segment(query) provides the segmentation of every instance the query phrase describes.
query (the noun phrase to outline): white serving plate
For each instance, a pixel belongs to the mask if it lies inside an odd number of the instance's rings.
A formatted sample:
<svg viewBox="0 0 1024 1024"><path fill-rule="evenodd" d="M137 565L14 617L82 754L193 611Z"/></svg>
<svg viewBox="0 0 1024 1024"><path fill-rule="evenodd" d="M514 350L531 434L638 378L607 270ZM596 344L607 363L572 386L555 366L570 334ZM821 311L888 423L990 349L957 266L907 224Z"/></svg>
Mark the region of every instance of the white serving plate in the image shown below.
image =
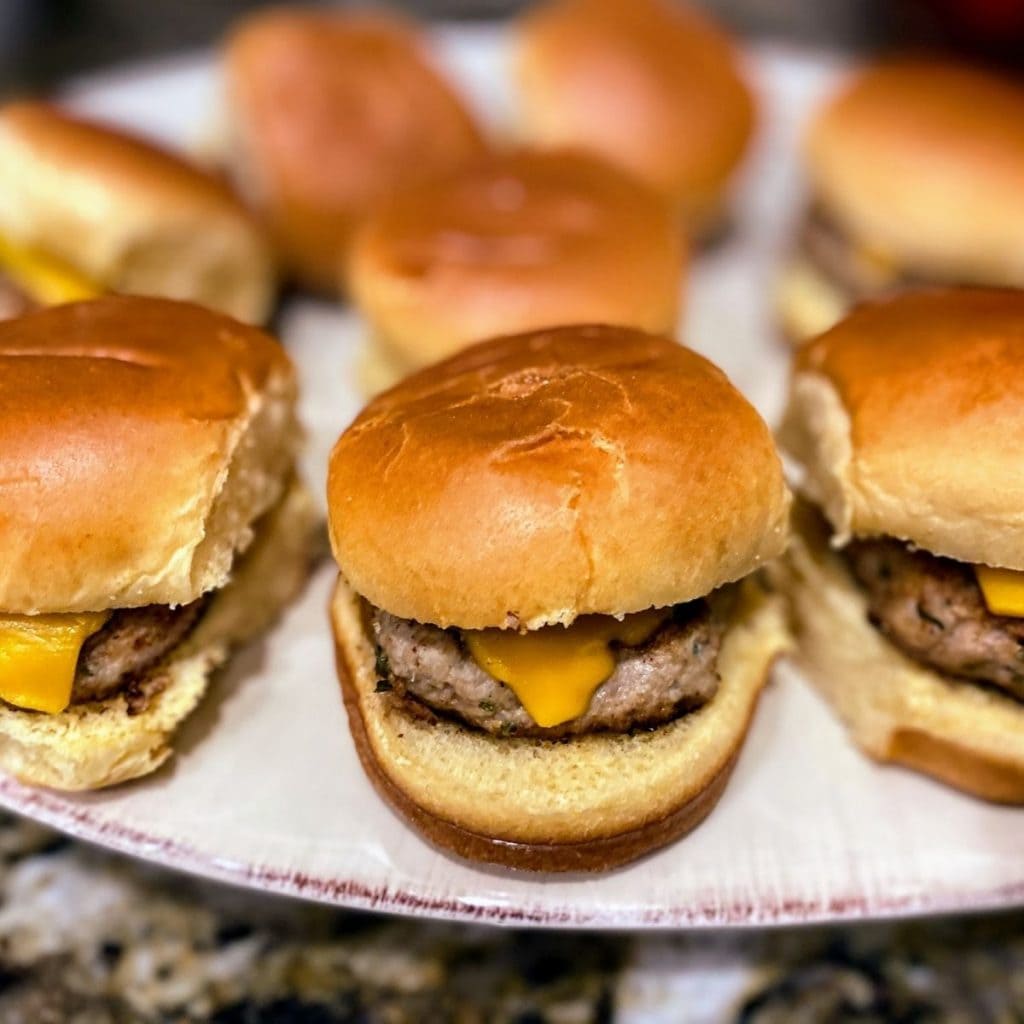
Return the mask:
<svg viewBox="0 0 1024 1024"><path fill-rule="evenodd" d="M872 765L851 747L825 707L789 665L775 672L725 796L707 821L689 837L632 866L602 876L540 877L472 867L436 851L405 826L375 794L362 772L349 735L336 678L326 612L333 572L325 565L275 631L236 659L179 737L178 756L154 777L107 792L73 796L29 789L0 778L0 803L83 838L177 868L239 884L347 906L435 917L550 926L657 927L745 925L834 920L1000 906L1024 901L1024 814L979 803L908 772ZM792 150L803 118L839 69L831 58L765 47L751 53L751 69L761 87L764 128L737 198L737 232L694 266L684 337L723 366L770 420L777 416L783 395L787 353L774 336L770 296L775 269L802 194ZM217 105L218 83L211 59L201 57L122 71L78 83L68 95L77 106L181 145L192 145L208 135ZM359 407L351 372L360 327L352 315L328 303L295 301L283 317L283 337L303 372L303 414L310 429L307 476L321 492L329 445ZM440 54L489 118L507 123L506 43L500 32L451 28L438 33Z"/></svg>

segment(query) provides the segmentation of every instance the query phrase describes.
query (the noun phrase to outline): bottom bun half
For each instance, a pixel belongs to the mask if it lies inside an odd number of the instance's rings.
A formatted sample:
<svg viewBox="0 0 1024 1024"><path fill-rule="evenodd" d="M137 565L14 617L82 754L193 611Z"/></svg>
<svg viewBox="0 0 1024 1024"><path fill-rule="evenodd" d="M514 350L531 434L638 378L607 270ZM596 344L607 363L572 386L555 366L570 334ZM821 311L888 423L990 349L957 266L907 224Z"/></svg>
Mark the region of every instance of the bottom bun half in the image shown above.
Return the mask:
<svg viewBox="0 0 1024 1024"><path fill-rule="evenodd" d="M868 620L867 601L839 554L830 548L827 527L814 511L804 506L794 518L798 529L787 554L770 572L790 598L800 663L810 679L836 710L859 746L875 760L899 763L935 777L952 786L993 802L1024 804L1024 708L1010 698L981 686L945 676L911 659L891 644Z"/></svg>
<svg viewBox="0 0 1024 1024"><path fill-rule="evenodd" d="M426 718L409 712L398 697L376 693L375 653L366 628L364 603L339 579L332 607L340 676L353 737L364 768L380 793L431 842L468 859L536 871L597 871L624 864L666 844L694 828L710 812L725 786L774 658L789 647L783 601L751 579L742 584L742 596L720 652L720 689L709 704L658 729L627 734L593 734L560 741L492 737L451 721Z"/></svg>
<svg viewBox="0 0 1024 1024"><path fill-rule="evenodd" d="M172 755L171 736L204 696L212 673L227 660L231 650L264 632L305 582L311 564L317 516L310 494L296 482L262 522L252 545L240 559L230 582L215 595L196 628L165 662L167 684L141 713L130 715L124 697L73 706L57 715L43 715L0 704L0 768L23 782L65 790L87 790L108 786L151 773Z"/></svg>

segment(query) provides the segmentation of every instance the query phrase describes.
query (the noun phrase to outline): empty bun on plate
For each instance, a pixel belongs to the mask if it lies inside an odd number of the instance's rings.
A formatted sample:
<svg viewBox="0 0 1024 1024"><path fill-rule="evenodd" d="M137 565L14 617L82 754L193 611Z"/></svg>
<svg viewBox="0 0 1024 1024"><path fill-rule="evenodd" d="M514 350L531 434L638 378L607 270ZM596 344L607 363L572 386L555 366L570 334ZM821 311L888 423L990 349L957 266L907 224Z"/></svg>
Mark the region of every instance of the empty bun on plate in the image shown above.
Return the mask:
<svg viewBox="0 0 1024 1024"><path fill-rule="evenodd" d="M665 334L675 333L685 249L670 209L660 196L602 159L577 152L521 151L481 158L428 182L402 191L381 206L356 235L348 272L352 296L370 323L375 344L385 350L391 361L407 370L421 367L481 339L564 323L615 323Z"/></svg>
<svg viewBox="0 0 1024 1024"><path fill-rule="evenodd" d="M277 284L270 248L255 220L224 183L177 157L116 130L74 117L39 102L14 102L0 108L0 237L10 244L42 253L76 270L102 290L160 296L197 302L250 322L260 322L268 316Z"/></svg>
<svg viewBox="0 0 1024 1024"><path fill-rule="evenodd" d="M444 171L482 150L482 136L461 100L433 67L415 30L403 21L377 14L357 14L280 8L258 13L242 21L227 40L225 60L230 120L230 166L244 193L268 221L285 264L305 285L327 291L337 290L341 260L355 225L373 203L396 187Z"/></svg>
<svg viewBox="0 0 1024 1024"><path fill-rule="evenodd" d="M931 552L965 562L1024 569L1024 486L1019 457L1024 441L1024 292L996 289L928 289L862 305L845 320L804 347L797 357L788 409L780 433L783 445L805 468L804 491L823 508L841 544L852 535L881 534L907 540Z"/></svg>
<svg viewBox="0 0 1024 1024"><path fill-rule="evenodd" d="M903 59L875 65L858 72L820 112L808 132L805 164L815 196L827 212L853 239L892 261L900 270L935 282L1024 285L1024 248L1019 244L1024 228L1024 87L1013 80L987 71L935 60Z"/></svg>
<svg viewBox="0 0 1024 1024"><path fill-rule="evenodd" d="M687 226L698 233L715 226L721 215L728 180L745 151L756 118L753 97L742 76L735 47L719 29L695 10L662 0L549 0L528 13L521 25L517 65L522 105L523 135L535 144L588 147L619 163L660 189L679 209Z"/></svg>
<svg viewBox="0 0 1024 1024"><path fill-rule="evenodd" d="M0 548L4 553L0 575L0 611L25 614L89 611L157 604L184 605L227 582L236 554L250 544L255 521L279 501L292 471L299 435L294 413L296 386L294 370L280 346L261 331L194 305L150 298L110 297L41 310L0 324Z"/></svg>
<svg viewBox="0 0 1024 1024"><path fill-rule="evenodd" d="M364 624L362 603L343 580L339 580L332 608L339 669L350 726L364 768L379 792L431 841L464 857L535 871L606 870L655 850L694 828L712 810L727 782L773 660L789 646L782 600L747 580L718 657L719 689L705 706L656 729L623 734L594 733L564 742L492 736L457 723L414 715L402 701L389 701L376 691L375 651Z"/></svg>
<svg viewBox="0 0 1024 1024"><path fill-rule="evenodd" d="M141 712L131 711L124 694L93 703L75 704L56 715L35 714L0 703L0 768L25 783L67 790L86 790L109 786L150 773L172 755L171 738L187 716L193 712L208 689L211 674L226 661L233 648L263 633L301 587L307 576L312 555L314 528L318 515L310 495L293 478L280 502L261 520L258 535L234 568L226 586L214 595L194 631L171 653L161 670L167 681Z"/></svg>
<svg viewBox="0 0 1024 1024"><path fill-rule="evenodd" d="M411 377L372 401L339 440L330 459L328 499L333 548L343 574L357 593L395 615L442 626L535 628L592 613L617 615L689 601L748 574L784 549L790 499L770 430L722 372L702 357L664 338L625 328L574 325L484 342Z"/></svg>
<svg viewBox="0 0 1024 1024"><path fill-rule="evenodd" d="M983 798L1004 803L1024 803L1024 706L997 690L948 677L904 655L869 620L867 600L838 553L830 548L827 526L812 510L798 505L795 536L787 554L769 570L791 600L799 663L838 713L859 746L876 760L900 763Z"/></svg>

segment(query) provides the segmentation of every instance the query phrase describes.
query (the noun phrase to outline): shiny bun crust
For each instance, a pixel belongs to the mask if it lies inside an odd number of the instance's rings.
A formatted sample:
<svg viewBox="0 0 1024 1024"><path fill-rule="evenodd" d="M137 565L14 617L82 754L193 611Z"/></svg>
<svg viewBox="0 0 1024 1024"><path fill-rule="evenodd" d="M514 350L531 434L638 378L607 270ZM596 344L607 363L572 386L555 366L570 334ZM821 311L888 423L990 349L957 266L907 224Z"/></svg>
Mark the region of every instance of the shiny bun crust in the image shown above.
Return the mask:
<svg viewBox="0 0 1024 1024"><path fill-rule="evenodd" d="M1024 569L1024 477L1020 470L1020 453L1024 446L1024 293L992 289L939 289L914 292L859 307L849 317L799 351L781 435L783 446L804 465L806 493L824 509L841 544L852 535L884 534L907 540L932 552L963 561Z"/></svg>
<svg viewBox="0 0 1024 1024"><path fill-rule="evenodd" d="M632 861L692 830L709 814L724 789L774 659L790 647L782 600L748 579L718 657L719 688L712 702L659 728L627 734L594 733L564 742L490 736L457 723L410 714L403 703L376 692L375 650L363 624L359 598L340 580L332 607L339 672L352 735L364 769L379 792L430 841L467 859L535 871L599 871Z"/></svg>
<svg viewBox="0 0 1024 1024"><path fill-rule="evenodd" d="M819 518L798 504L795 536L786 556L768 570L790 599L800 667L835 709L859 747L876 760L905 765L979 797L1003 803L1024 804L1024 706L997 691L942 675L901 654L869 621L866 599L840 557L829 549L827 530Z"/></svg>
<svg viewBox="0 0 1024 1024"><path fill-rule="evenodd" d="M183 605L226 582L235 554L250 543L254 521L279 499L292 466L299 435L294 416L295 380L291 365L278 344L262 332L196 306L155 299L112 297L39 311L0 324L0 546L0 611L26 614L79 611L158 604Z"/></svg>
<svg viewBox="0 0 1024 1024"><path fill-rule="evenodd" d="M820 113L810 129L806 149L808 175L815 192L830 213L857 241L892 259L902 269L942 282L1024 285L1024 249L1019 242L1024 232L1024 86L985 71L935 62L903 60L862 70Z"/></svg>
<svg viewBox="0 0 1024 1024"><path fill-rule="evenodd" d="M696 232L709 230L719 219L727 180L745 151L756 118L753 97L742 76L734 47L723 33L696 11L662 0L551 0L532 11L522 22L517 67L525 138L537 144L586 147L616 161L657 187L678 206L687 225Z"/></svg>
<svg viewBox="0 0 1024 1024"><path fill-rule="evenodd" d="M478 160L454 172L397 195L363 226L354 243L350 272L351 295L371 323L375 338L409 370L428 364L480 339L559 324L585 322L619 324L667 334L675 333L684 256L683 243L667 204L655 193L602 160L579 153L522 151Z"/></svg>
<svg viewBox="0 0 1024 1024"><path fill-rule="evenodd" d="M784 549L789 498L770 433L756 412L713 364L668 340L621 327L566 327L485 342L419 373L372 401L339 440L329 462L328 498L331 538L340 569L357 593L397 616L445 626L536 628L545 623L568 623L583 613L619 614L701 598L719 585L746 575Z"/></svg>
<svg viewBox="0 0 1024 1024"><path fill-rule="evenodd" d="M483 149L481 134L457 95L433 68L415 31L403 22L377 15L275 9L246 18L227 40L225 60L231 137L230 165L243 191L266 217L286 264L303 283L329 292L337 289L341 259L353 228L371 204L397 186L442 172Z"/></svg>
<svg viewBox="0 0 1024 1024"><path fill-rule="evenodd" d="M78 270L102 289L194 301L250 322L262 322L269 313L276 285L270 249L254 220L224 184L178 158L120 132L70 116L39 102L16 102L0 108L0 235L13 243L39 250Z"/></svg>

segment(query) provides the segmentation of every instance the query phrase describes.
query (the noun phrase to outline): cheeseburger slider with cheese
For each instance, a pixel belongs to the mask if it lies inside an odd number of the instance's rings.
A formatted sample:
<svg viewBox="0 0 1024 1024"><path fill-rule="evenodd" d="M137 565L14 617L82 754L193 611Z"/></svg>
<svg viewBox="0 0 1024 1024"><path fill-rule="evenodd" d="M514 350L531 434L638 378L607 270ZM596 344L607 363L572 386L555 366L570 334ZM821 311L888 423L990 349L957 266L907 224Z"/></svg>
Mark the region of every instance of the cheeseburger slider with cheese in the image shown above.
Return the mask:
<svg viewBox="0 0 1024 1024"><path fill-rule="evenodd" d="M662 338L626 328L569 326L486 341L411 377L371 402L338 441L330 460L328 491L330 535L341 573L332 607L339 668L350 725L363 765L380 792L430 840L464 857L533 870L600 870L634 859L693 829L714 807L736 759L770 665L787 643L780 598L765 590L756 571L785 548L789 497L768 428L718 369L693 352Z"/></svg>
<svg viewBox="0 0 1024 1024"><path fill-rule="evenodd" d="M578 146L594 150L646 180L672 203L690 234L705 235L717 228L724 216L729 182L748 145L755 121L755 105L731 40L701 13L673 0L546 0L525 16L520 29L517 66L521 106L521 128L524 138L539 145Z"/></svg>
<svg viewBox="0 0 1024 1024"><path fill-rule="evenodd" d="M779 303L784 330L797 343L830 327L858 302L911 286L938 285L1024 286L1024 249L1019 242L1024 228L1024 85L990 72L935 60L903 59L870 67L857 73L813 120L803 149L811 196L792 261L780 283Z"/></svg>
<svg viewBox="0 0 1024 1024"><path fill-rule="evenodd" d="M406 374L481 339L557 324L591 322L629 326L670 335L675 333L685 256L684 245L667 204L643 184L599 158L581 152L522 151L480 158L432 181L403 190L381 206L357 234L349 267L350 293L371 326L371 344L363 366L367 390L378 390Z"/></svg>
<svg viewBox="0 0 1024 1024"><path fill-rule="evenodd" d="M999 802L1024 803L1024 391L1024 292L980 289L914 291L864 306L799 352L782 433L783 444L804 468L803 490L813 506L801 509L801 532L781 566L792 601L802 661L857 742L873 758L911 766L969 792Z"/></svg>
<svg viewBox="0 0 1024 1024"><path fill-rule="evenodd" d="M251 323L267 318L275 293L275 274L270 249L255 221L225 184L186 162L143 141L36 102L14 102L0 108L0 316L13 316L32 308L87 298L106 292L150 295L197 302Z"/></svg>
<svg viewBox="0 0 1024 1024"><path fill-rule="evenodd" d="M354 227L374 202L399 186L443 172L482 151L482 137L464 104L435 68L415 28L396 18L378 14L280 8L263 11L242 20L228 39L225 53L228 113L228 166L239 187L268 224L286 268L305 286L332 293L338 288L340 263Z"/></svg>
<svg viewBox="0 0 1024 1024"><path fill-rule="evenodd" d="M0 324L0 657L0 768L26 782L70 790L98 788L149 773L170 756L172 734L202 698L213 670L224 663L232 647L262 632L301 585L309 562L313 519L311 501L294 477L294 459L299 437L294 413L295 371L277 343L260 331L194 305L153 298L106 297L25 314Z"/></svg>

